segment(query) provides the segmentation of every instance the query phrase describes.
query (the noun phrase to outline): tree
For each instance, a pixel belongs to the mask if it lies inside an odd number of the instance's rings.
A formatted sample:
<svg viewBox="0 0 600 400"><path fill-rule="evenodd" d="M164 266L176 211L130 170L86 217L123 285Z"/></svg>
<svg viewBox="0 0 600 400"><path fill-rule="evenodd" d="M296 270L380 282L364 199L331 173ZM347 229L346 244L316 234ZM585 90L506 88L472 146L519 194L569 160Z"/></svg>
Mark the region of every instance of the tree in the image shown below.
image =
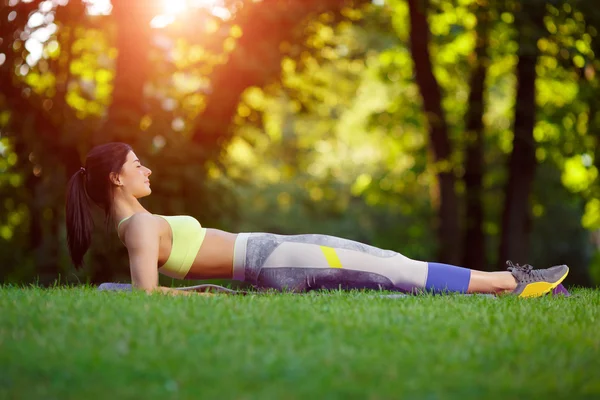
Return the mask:
<svg viewBox="0 0 600 400"><path fill-rule="evenodd" d="M460 261L458 252L460 235L459 226L459 202L455 188L456 180L451 163L452 145L448 135L448 129L444 112L442 108L442 96L440 88L434 75L429 52L429 42L430 34L427 20L428 0L409 0L410 30L410 47L414 65L415 77L420 89L430 142L434 155L438 180L437 185L439 196L439 212L437 220L437 237L439 248L438 261L457 265Z"/></svg>
<svg viewBox="0 0 600 400"><path fill-rule="evenodd" d="M231 25L235 25L241 30L241 36L238 40L226 63L215 66L209 77L211 82L211 90L207 100L207 105L195 122L193 140L203 146L222 148L226 139L232 134L230 130L232 119L236 112L240 97L247 88L254 86L262 87L278 79L280 75L282 58L286 53L282 48L292 48L301 49L301 43L304 36L303 28L309 16L327 12L339 13L346 7L368 2L364 0L297 0L291 1L271 0L259 2L243 2L241 9L237 11Z"/></svg>
<svg viewBox="0 0 600 400"><path fill-rule="evenodd" d="M148 83L151 68L149 55L151 50L152 29L150 23L157 10L149 2L141 0L129 0L113 2L112 18L116 31L115 45L117 52L115 63L112 98L104 122L97 131L93 141L97 144L112 140L134 143L138 140L140 132L140 122L145 110L145 103L144 86Z"/></svg>
<svg viewBox="0 0 600 400"><path fill-rule="evenodd" d="M531 227L530 198L536 165L535 144L533 133L536 120L536 68L539 52L537 44L538 39L542 37L544 30L543 20L545 13L545 2L531 2L529 3L515 3L515 23L517 31L518 57L516 72L517 86L515 112L513 127L514 133L513 148L508 161L508 178L505 189L505 198L502 216L501 241L499 251L498 268L503 269L504 262L509 259L516 260L523 263L527 261L528 239Z"/></svg>
<svg viewBox="0 0 600 400"><path fill-rule="evenodd" d="M483 231L484 215L483 203L484 147L484 126L483 122L485 83L488 65L490 60L487 53L489 45L489 33L491 21L491 13L489 1L476 2L476 13L477 20L475 49L473 53L473 68L470 79L470 89L465 127L465 131L467 145L466 150L465 171L464 175L466 212L465 229L463 244L463 266L472 269L482 269L486 265L485 242L485 236Z"/></svg>

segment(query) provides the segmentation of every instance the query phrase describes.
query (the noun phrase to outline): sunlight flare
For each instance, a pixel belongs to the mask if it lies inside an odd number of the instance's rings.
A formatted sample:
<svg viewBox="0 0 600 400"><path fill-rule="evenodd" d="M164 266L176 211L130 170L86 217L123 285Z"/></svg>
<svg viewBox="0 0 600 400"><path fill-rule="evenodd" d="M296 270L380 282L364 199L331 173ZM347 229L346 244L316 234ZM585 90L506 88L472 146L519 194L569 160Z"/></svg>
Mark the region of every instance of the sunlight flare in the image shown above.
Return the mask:
<svg viewBox="0 0 600 400"><path fill-rule="evenodd" d="M184 12L188 10L189 4L188 5L188 0L163 0L164 8L166 14L170 15L179 14Z"/></svg>

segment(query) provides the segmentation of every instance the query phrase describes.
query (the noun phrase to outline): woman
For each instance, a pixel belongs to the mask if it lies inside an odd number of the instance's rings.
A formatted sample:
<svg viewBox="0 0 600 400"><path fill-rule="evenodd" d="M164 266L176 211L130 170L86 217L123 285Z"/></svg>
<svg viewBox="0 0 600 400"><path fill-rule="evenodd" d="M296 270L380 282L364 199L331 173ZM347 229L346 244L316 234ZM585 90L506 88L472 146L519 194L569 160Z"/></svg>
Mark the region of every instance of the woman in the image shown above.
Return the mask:
<svg viewBox="0 0 600 400"><path fill-rule="evenodd" d="M522 297L535 297L544 295L560 284L568 274L569 267L562 265L542 270L533 270L531 266L509 265L508 271L496 272L483 272L450 265L412 260L398 253L335 237L315 234L288 236L265 233L231 233L215 229L203 228L192 216L164 216L151 214L137 200L150 194L150 170L142 165L129 145L122 143L108 143L91 149L84 166L69 180L66 209L68 245L71 257L76 267L80 267L91 242L92 220L89 199L102 208L107 218L116 222L117 234L128 250L132 282L133 286L141 290L180 294L191 293L158 286L158 272L179 279L210 279L221 278L245 281L260 287L300 291L323 288L369 288L408 292L419 291L473 293L502 293L509 292Z"/></svg>

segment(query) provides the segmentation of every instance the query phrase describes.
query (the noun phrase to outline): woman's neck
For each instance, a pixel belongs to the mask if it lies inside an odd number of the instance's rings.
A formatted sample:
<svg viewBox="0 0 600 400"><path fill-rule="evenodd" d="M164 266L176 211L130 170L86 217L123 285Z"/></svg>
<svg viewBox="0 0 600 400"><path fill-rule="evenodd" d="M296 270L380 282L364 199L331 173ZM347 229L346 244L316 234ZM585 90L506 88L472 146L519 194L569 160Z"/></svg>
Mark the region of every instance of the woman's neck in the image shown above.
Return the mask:
<svg viewBox="0 0 600 400"><path fill-rule="evenodd" d="M123 219L131 216L136 213L150 213L140 203L137 198L130 198L132 199L115 198L113 205L113 215L112 215L115 226Z"/></svg>

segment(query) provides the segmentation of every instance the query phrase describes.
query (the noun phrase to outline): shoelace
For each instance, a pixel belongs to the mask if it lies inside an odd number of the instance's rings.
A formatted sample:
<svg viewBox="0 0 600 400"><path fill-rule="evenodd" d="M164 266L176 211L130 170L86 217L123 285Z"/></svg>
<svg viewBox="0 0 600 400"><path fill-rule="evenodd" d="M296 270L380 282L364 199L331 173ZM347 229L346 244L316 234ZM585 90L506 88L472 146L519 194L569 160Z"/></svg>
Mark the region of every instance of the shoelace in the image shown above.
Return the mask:
<svg viewBox="0 0 600 400"><path fill-rule="evenodd" d="M527 264L523 265L515 264L511 261L509 259L506 263L509 271L521 272L527 275L528 277L527 279L523 279L524 282L529 282L536 281L543 278L539 270L534 270L532 265Z"/></svg>

